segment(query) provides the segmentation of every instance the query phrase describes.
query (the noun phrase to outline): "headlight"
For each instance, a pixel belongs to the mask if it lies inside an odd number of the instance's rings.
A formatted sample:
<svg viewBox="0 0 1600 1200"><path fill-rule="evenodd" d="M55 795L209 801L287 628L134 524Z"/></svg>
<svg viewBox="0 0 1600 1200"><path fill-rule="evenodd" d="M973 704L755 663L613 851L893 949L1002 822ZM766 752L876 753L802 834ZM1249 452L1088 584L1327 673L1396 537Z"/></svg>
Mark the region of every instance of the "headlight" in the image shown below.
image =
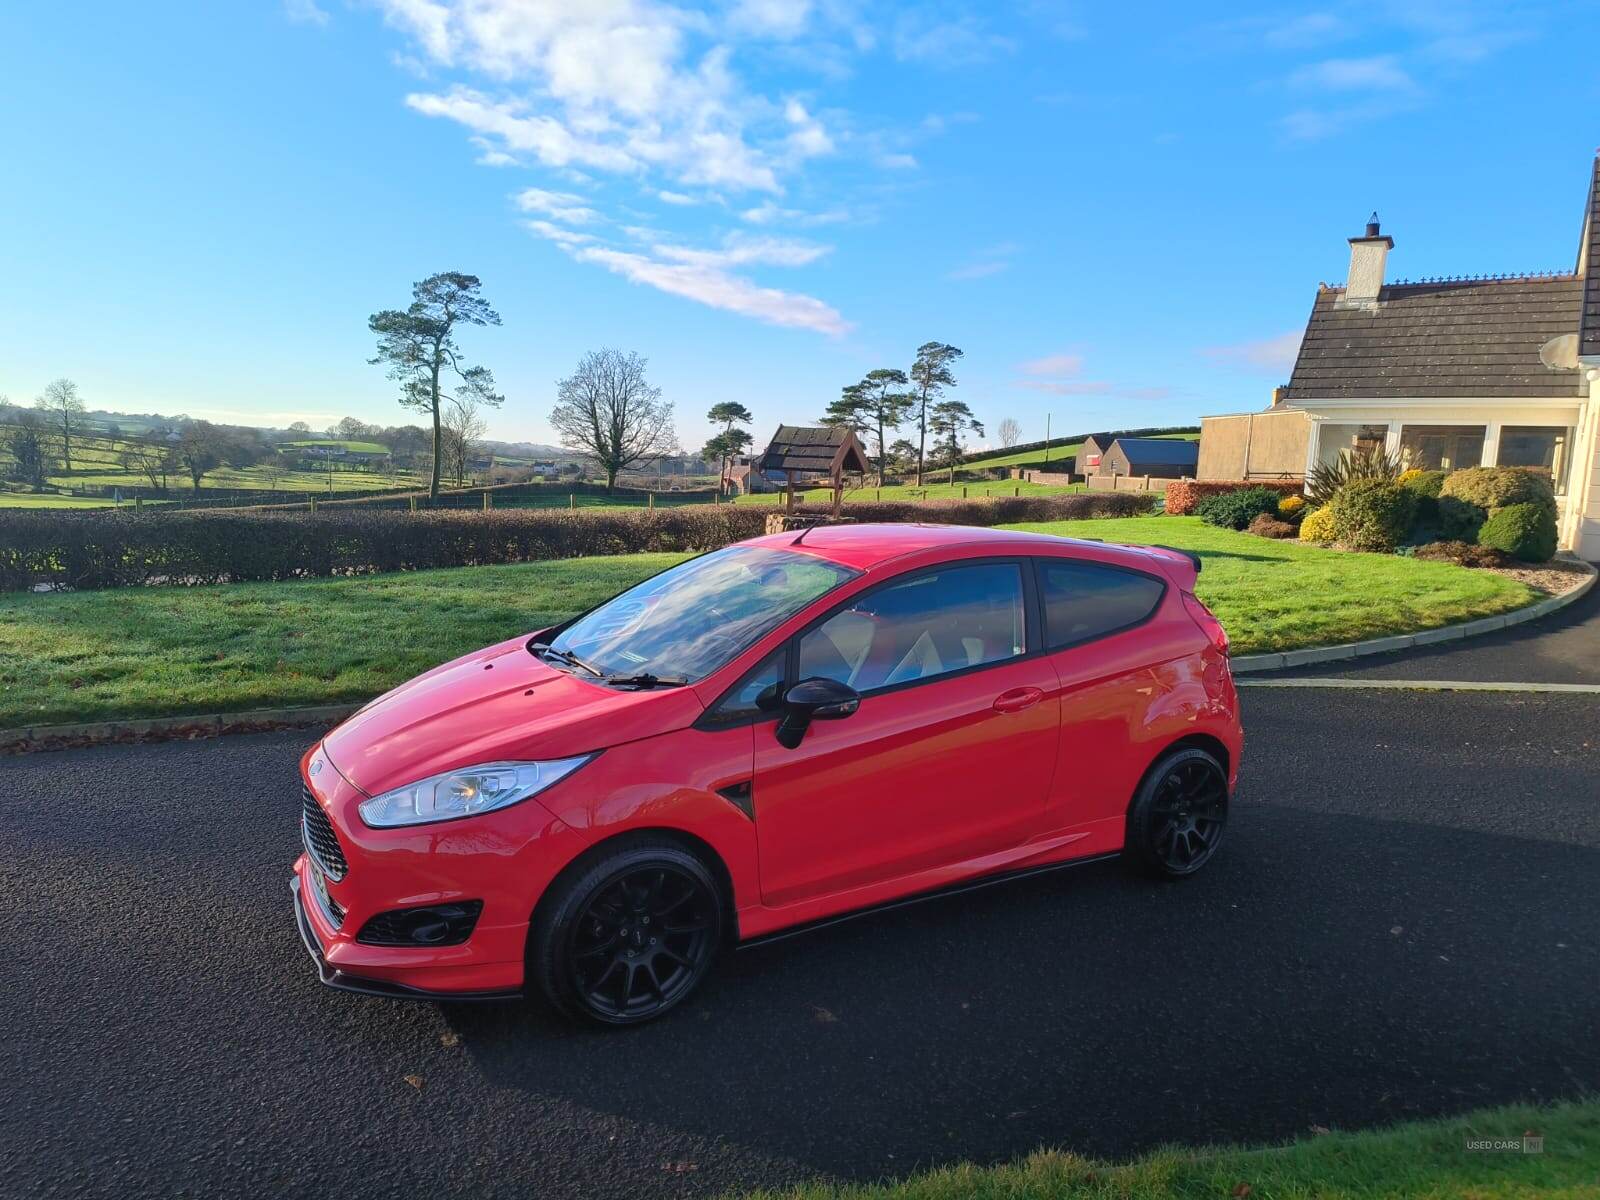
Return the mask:
<svg viewBox="0 0 1600 1200"><path fill-rule="evenodd" d="M434 776L364 801L358 806L362 818L369 827L382 828L415 825L457 819L507 807L542 792L592 759L592 754L551 761L488 763Z"/></svg>

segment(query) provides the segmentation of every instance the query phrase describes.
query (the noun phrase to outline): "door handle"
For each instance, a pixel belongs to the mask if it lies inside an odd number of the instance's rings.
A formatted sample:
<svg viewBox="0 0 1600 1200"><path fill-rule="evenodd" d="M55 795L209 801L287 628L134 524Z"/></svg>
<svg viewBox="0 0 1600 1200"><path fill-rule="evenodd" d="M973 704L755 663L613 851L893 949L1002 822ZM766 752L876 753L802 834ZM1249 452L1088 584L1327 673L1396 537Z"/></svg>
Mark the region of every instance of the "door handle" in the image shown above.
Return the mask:
<svg viewBox="0 0 1600 1200"><path fill-rule="evenodd" d="M1029 686L1012 689L1002 693L994 700L992 707L996 712L1005 713L1021 712L1033 706L1043 699L1044 694L1041 689Z"/></svg>

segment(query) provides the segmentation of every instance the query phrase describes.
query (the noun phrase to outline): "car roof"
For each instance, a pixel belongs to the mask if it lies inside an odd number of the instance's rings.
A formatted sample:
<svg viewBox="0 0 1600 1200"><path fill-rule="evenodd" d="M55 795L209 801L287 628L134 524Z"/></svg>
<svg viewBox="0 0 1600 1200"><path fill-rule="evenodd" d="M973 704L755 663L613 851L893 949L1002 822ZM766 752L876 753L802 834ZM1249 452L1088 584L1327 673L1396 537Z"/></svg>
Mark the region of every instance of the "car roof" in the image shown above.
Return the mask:
<svg viewBox="0 0 1600 1200"><path fill-rule="evenodd" d="M1094 557L1112 561L1125 560L1127 564L1149 570L1151 558L1189 558L1178 552L1127 546L1026 531L965 526L897 523L816 526L802 532L792 530L751 539L744 544L803 552L859 571L868 571L896 559L927 550L962 546L972 553L1025 554L1072 548L1093 551Z"/></svg>

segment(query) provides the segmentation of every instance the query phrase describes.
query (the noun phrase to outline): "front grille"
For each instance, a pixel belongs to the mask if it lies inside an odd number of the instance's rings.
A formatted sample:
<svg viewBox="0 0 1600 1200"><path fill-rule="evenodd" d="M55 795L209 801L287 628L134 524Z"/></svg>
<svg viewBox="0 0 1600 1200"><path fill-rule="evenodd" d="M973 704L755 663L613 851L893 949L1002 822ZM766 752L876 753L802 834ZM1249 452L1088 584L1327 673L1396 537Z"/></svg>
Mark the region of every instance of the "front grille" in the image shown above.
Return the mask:
<svg viewBox="0 0 1600 1200"><path fill-rule="evenodd" d="M387 911L370 918L357 935L358 942L376 945L458 945L468 940L483 907L482 900L465 900L441 905Z"/></svg>
<svg viewBox="0 0 1600 1200"><path fill-rule="evenodd" d="M319 869L308 870L315 899L324 917L333 928L338 929L342 927L346 911L328 892L323 874Z"/></svg>
<svg viewBox="0 0 1600 1200"><path fill-rule="evenodd" d="M306 849L328 877L336 881L343 879L348 870L348 865L337 837L331 823L309 788L303 787L302 835Z"/></svg>

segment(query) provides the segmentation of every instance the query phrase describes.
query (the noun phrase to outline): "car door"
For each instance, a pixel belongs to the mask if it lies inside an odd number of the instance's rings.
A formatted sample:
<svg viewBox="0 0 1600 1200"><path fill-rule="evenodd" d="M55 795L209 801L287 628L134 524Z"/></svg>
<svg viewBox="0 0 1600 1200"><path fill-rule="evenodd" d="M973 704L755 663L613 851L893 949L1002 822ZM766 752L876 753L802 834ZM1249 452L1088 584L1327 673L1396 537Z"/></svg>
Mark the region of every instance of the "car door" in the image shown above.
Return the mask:
<svg viewBox="0 0 1600 1200"><path fill-rule="evenodd" d="M970 560L911 572L854 596L792 640L786 683L823 676L847 683L862 695L858 710L844 719L814 722L793 750L778 744L770 724L756 729L754 800L764 903L780 906L1015 847L1040 826L1057 757L1058 683L1042 652L1032 574L1020 560Z"/></svg>

